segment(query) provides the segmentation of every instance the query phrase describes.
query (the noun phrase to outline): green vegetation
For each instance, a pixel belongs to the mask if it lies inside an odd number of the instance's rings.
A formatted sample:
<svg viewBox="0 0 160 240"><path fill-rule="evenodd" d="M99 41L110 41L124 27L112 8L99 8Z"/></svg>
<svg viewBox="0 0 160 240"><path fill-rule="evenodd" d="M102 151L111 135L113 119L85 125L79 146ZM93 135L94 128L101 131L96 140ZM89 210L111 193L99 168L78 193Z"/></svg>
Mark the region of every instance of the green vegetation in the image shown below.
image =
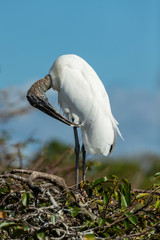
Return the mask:
<svg viewBox="0 0 160 240"><path fill-rule="evenodd" d="M1 202L0 211L1 216L0 233L1 239L27 239L32 240L37 239L41 240L50 239L126 239L160 239L160 224L159 220L160 214L160 173L157 173L153 181L152 186L149 190L132 189L130 184L127 179L120 180L114 175L100 178L80 184L79 189L69 188L63 183L59 177L53 179L53 175L46 174L27 170L16 169L1 175L0 190L0 198Z"/></svg>

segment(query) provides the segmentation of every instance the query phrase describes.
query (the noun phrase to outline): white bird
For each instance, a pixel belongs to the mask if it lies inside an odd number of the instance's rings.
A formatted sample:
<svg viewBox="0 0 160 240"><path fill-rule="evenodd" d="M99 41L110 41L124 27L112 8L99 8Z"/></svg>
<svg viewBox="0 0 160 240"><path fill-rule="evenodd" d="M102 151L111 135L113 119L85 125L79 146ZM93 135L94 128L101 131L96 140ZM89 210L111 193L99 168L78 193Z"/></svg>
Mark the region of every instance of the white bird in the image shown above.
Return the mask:
<svg viewBox="0 0 160 240"><path fill-rule="evenodd" d="M112 115L109 98L103 84L94 70L87 62L77 55L69 54L71 55L62 55L55 61L50 70L48 75L43 78L32 85L27 94L27 98L31 105L39 109L49 115L68 125L73 126L75 141L76 165L76 184L78 187L79 177L79 155L80 147L78 138L77 127L81 128L83 146L82 144L82 153L83 171L82 178L84 181L85 175L85 159L86 151L91 154L101 154L106 156L113 151L116 141L116 131L123 140L123 138L118 128L118 123ZM58 92L58 101L61 108L66 116L66 118L62 115L50 105L46 96L45 92L51 88L52 88Z"/></svg>

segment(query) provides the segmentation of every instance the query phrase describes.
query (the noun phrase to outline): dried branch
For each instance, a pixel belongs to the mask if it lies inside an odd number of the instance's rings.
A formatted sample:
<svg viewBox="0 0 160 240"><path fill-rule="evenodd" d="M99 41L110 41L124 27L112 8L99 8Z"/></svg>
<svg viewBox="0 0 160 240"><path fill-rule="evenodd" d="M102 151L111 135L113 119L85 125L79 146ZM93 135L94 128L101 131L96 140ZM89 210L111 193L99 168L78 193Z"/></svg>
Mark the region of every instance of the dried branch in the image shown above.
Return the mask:
<svg viewBox="0 0 160 240"><path fill-rule="evenodd" d="M19 173L28 174L30 175L29 179L33 181L33 180L38 179L42 179L47 180L52 183L56 186L57 186L62 190L68 191L68 187L65 182L64 179L58 176L45 173L36 171L29 170L19 169L14 169L11 171L11 175L13 173Z"/></svg>
<svg viewBox="0 0 160 240"><path fill-rule="evenodd" d="M87 239L88 235L94 239L113 239L118 240L127 238L130 239L160 239L160 234L159 211L160 207L159 190L158 180L155 186L148 190L144 190L136 189L131 190L129 182L126 180L119 181L116 177L101 178L91 182L81 183L79 189L69 188L64 183L60 177L30 170L18 169L13 170L0 175L0 208L3 213L0 225L0 238L5 239L12 239L11 236L15 234L16 229L20 229L22 235L19 239L23 240L31 238L37 239L39 234L43 233L46 239Z"/></svg>

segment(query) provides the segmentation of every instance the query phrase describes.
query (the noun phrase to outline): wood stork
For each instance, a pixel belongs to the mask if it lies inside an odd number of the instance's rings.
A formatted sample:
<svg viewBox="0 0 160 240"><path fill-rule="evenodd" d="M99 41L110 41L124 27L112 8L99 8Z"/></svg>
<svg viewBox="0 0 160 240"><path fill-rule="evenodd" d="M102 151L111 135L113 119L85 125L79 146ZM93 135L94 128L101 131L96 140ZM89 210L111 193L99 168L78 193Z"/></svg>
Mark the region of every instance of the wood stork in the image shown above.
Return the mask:
<svg viewBox="0 0 160 240"><path fill-rule="evenodd" d="M70 126L73 126L74 131L75 143L76 165L76 184L78 187L79 177L79 158L80 146L78 138L77 128L80 127L82 135L82 163L83 167L82 176L83 182L85 178L85 165L86 151L91 154L102 154L106 156L113 151L116 141L116 131L123 140L123 138L117 126L118 124L112 114L108 96L103 84L94 70L87 62L77 55L70 54L60 56L54 63L51 68L48 75L33 84L27 94L27 98L31 105L39 109L54 118ZM49 102L44 92L52 88L58 92L58 102L66 117L62 116Z"/></svg>

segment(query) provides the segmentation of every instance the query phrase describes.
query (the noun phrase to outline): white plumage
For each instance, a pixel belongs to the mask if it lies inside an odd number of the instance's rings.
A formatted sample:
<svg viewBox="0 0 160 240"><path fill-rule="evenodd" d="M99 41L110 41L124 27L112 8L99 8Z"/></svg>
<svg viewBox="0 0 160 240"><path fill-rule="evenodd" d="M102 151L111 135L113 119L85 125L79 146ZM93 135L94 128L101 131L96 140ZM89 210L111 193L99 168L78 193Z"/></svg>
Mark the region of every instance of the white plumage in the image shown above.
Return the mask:
<svg viewBox="0 0 160 240"><path fill-rule="evenodd" d="M103 84L96 73L90 65L84 60L78 56L74 55L63 55L56 60L50 70L50 74L52 82L52 88L58 91L58 101L64 113L70 121L74 120L74 123L81 124L82 140L86 150L91 154L99 154L108 155L115 145L116 141L116 130L122 139L122 136L117 126L118 123L113 116L111 110L109 99L106 91Z"/></svg>

